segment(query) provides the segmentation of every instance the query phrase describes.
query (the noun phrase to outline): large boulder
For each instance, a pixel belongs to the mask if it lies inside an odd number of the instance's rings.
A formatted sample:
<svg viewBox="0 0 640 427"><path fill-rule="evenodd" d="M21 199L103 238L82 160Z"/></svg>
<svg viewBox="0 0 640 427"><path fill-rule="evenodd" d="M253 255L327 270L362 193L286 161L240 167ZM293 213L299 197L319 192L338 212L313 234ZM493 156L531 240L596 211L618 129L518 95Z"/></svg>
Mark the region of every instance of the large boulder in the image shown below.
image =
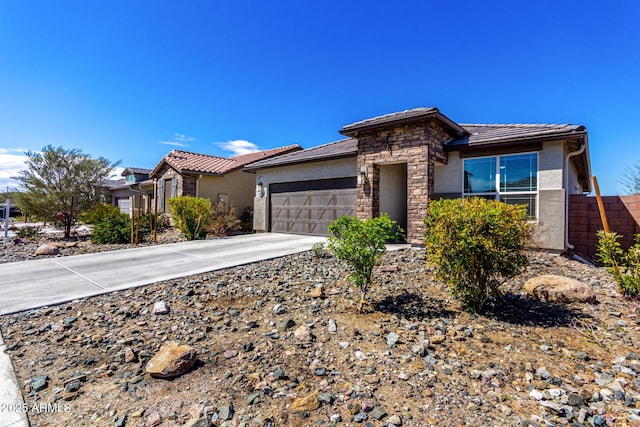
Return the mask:
<svg viewBox="0 0 640 427"><path fill-rule="evenodd" d="M592 288L578 280L562 276L552 275L542 275L537 277L530 279L525 283L524 288L527 293L543 301L561 303L571 303L575 302L586 303L594 303L596 300L596 295Z"/></svg>
<svg viewBox="0 0 640 427"><path fill-rule="evenodd" d="M152 377L159 378L170 378L182 375L190 370L194 365L197 359L197 351L192 347L185 345L180 345L176 342L172 341L162 347L157 354L152 357L147 364L145 369Z"/></svg>
<svg viewBox="0 0 640 427"><path fill-rule="evenodd" d="M41 245L36 249L35 255L39 256L44 255L57 255L59 252L59 246L51 243L46 243Z"/></svg>

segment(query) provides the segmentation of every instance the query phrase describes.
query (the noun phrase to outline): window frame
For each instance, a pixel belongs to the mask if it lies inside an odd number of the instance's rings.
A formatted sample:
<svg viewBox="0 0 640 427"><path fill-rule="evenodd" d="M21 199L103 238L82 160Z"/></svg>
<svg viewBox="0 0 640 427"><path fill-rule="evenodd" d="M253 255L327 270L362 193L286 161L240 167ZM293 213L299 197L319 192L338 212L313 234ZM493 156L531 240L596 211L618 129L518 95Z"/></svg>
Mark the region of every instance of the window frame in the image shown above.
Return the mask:
<svg viewBox="0 0 640 427"><path fill-rule="evenodd" d="M489 155L464 158L462 164L462 198L479 197L486 198L491 195L497 200L502 200L502 196L528 196L533 195L535 202L535 209L534 216L529 218L532 221L539 221L539 190L540 192L539 179L540 168L539 166L540 160L539 151L527 151L518 153ZM527 154L536 154L536 160L535 164L536 168L536 191L501 191L501 173L500 166L502 157L518 156ZM465 162L469 160L487 159L490 158L495 158L495 192L465 193Z"/></svg>

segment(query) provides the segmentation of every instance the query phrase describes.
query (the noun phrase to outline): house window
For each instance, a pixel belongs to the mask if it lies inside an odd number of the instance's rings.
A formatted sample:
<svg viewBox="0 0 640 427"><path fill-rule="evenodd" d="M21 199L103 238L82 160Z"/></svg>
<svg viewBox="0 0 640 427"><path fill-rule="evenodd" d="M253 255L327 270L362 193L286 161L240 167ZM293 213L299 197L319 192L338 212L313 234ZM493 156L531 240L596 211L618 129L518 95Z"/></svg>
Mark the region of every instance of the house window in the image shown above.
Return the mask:
<svg viewBox="0 0 640 427"><path fill-rule="evenodd" d="M132 183L136 181L135 176L136 175L128 175L126 178L127 183Z"/></svg>
<svg viewBox="0 0 640 427"><path fill-rule="evenodd" d="M467 159L464 160L463 197L479 197L500 200L508 204L522 204L527 206L527 210L529 218L536 218L537 208L537 178L538 166L537 153L524 153L526 154L508 155Z"/></svg>

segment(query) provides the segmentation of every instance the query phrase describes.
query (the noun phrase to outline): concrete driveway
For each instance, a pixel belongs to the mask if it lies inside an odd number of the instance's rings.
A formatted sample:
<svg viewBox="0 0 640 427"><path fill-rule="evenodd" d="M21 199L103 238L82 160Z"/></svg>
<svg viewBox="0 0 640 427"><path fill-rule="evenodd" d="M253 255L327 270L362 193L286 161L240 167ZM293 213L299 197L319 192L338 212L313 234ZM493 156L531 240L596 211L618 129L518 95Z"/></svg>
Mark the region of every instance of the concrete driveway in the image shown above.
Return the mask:
<svg viewBox="0 0 640 427"><path fill-rule="evenodd" d="M195 241L90 254L0 264L0 315L7 314L109 292L149 284L156 282L240 265L291 254L311 249L313 243L327 240L322 237L291 235L274 233L235 236L222 239Z"/></svg>

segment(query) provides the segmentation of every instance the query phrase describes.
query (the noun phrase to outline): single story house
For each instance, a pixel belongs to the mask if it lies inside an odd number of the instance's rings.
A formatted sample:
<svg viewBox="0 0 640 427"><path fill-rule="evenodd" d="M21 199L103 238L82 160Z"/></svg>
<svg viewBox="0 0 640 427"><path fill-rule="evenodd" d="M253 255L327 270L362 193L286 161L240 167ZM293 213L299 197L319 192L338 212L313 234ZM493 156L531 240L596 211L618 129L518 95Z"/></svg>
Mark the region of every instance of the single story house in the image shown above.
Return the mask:
<svg viewBox="0 0 640 427"><path fill-rule="evenodd" d="M254 228L256 232L280 232L304 234L327 235L327 224L344 214L368 218L387 212L406 231L408 243L419 245L423 243L424 225L429 200L474 196L499 199L507 203L526 205L531 220L536 222L536 244L543 248L560 252L570 247L567 237L568 205L569 195L591 192L590 167L587 132L584 126L544 124L458 124L434 108L417 108L376 117L344 126L340 131L347 139L249 164L244 170L256 173L256 196L254 200Z"/></svg>
<svg viewBox="0 0 640 427"><path fill-rule="evenodd" d="M247 208L252 208L255 184L255 176L242 172L244 167L256 161L269 159L281 155L301 150L300 146L296 144L227 158L178 150L173 150L164 157L149 174L149 178L156 183L156 188L158 212L168 212L167 200L174 197L185 196L202 197L210 200L214 204L221 202L231 202L239 212Z"/></svg>
<svg viewBox="0 0 640 427"><path fill-rule="evenodd" d="M142 194L139 188L142 183L148 182L151 170L142 168L132 167L126 167L121 174L124 178L117 180L110 180L107 187L111 200L105 200L112 205L119 207L121 212L132 216L134 212L138 207L138 200L137 195ZM143 209L146 209L145 202L147 198L146 196L143 201Z"/></svg>

